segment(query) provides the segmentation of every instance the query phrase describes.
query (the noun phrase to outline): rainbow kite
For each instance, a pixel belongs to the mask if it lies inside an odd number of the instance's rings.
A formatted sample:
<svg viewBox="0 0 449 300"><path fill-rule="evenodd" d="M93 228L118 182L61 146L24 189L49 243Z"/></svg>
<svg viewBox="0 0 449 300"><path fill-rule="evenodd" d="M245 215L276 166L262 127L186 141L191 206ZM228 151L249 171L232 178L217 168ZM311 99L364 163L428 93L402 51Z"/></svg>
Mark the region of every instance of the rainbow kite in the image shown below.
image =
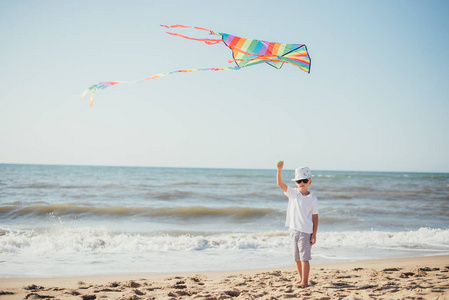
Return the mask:
<svg viewBox="0 0 449 300"><path fill-rule="evenodd" d="M221 68L208 68L180 70L158 74L136 81L111 81L101 82L88 88L82 95L83 99L88 92L92 92L89 105L91 107L94 99L97 92L110 86L122 83L136 83L158 78L177 73L200 71L216 71L237 70L249 66L262 63L266 63L278 69L282 67L284 63L289 63L298 67L309 74L310 72L311 59L307 51L306 45L302 44L284 44L243 38L224 33L217 33L207 29L182 25L171 25L173 26L159 25L168 28L192 28L207 31L211 34L221 36L221 39L200 39L188 37L183 35L171 32L167 32L168 34L181 37L187 39L205 42L206 44L211 45L222 43L232 50L233 59L227 61L231 63L234 62L237 66Z"/></svg>

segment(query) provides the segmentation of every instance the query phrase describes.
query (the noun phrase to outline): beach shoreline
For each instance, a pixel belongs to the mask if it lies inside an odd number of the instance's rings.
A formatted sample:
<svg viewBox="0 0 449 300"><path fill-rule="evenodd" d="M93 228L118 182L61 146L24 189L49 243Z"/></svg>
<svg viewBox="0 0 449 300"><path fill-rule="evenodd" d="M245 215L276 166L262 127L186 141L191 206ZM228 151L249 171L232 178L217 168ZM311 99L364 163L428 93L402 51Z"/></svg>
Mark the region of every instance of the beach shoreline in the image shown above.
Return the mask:
<svg viewBox="0 0 449 300"><path fill-rule="evenodd" d="M42 278L14 278L0 279L0 299L36 299L48 296L60 299L222 299L230 298L243 299L281 299L286 298L335 299L381 299L400 299L410 297L422 299L449 299L449 255L428 256L318 264L311 266L310 286L306 288L296 287L297 274L295 266L268 269L204 272L146 274Z"/></svg>

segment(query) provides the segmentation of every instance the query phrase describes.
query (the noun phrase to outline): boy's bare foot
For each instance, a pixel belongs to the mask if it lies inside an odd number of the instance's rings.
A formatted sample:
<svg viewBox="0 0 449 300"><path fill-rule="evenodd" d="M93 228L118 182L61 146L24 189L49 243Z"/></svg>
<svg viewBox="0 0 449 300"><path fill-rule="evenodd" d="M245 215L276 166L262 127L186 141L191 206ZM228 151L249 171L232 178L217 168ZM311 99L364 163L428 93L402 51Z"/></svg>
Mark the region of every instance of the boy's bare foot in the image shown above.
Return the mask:
<svg viewBox="0 0 449 300"><path fill-rule="evenodd" d="M308 287L308 284L302 283L302 281L296 281L298 282L294 283L300 287L304 288Z"/></svg>

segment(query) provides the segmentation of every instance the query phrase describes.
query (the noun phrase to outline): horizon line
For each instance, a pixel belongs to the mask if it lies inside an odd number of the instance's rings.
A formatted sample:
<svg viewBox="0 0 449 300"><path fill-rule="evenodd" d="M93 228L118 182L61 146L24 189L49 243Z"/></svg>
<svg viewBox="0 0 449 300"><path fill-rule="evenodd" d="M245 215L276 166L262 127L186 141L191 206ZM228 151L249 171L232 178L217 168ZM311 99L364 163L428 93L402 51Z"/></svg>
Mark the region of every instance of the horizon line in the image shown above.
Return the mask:
<svg viewBox="0 0 449 300"><path fill-rule="evenodd" d="M72 167L108 167L115 168L119 167L124 168L153 168L192 169L212 169L235 170L271 170L276 171L275 165L272 169L262 168L237 168L215 167L198 167L176 166L150 166L116 165L103 165L73 164L62 164L40 163L4 163L0 162L0 165L19 165L42 166L49 166ZM334 172L356 172L379 173L411 173L434 174L449 174L449 172L443 172L439 171L435 172L427 171L390 171L368 170L334 170L314 169L315 171ZM282 169L285 170L293 171L296 169Z"/></svg>

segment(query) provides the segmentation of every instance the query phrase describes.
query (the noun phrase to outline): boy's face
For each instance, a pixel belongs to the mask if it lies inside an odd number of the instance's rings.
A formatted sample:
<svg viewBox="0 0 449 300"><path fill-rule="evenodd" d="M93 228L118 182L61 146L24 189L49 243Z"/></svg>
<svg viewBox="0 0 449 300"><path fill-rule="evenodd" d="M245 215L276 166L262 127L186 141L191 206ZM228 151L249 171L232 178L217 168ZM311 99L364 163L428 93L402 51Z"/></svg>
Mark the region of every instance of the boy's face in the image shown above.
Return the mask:
<svg viewBox="0 0 449 300"><path fill-rule="evenodd" d="M310 179L304 179L296 181L295 182L298 187L298 188L302 189L306 189L311 185L312 181L312 179L308 178Z"/></svg>

